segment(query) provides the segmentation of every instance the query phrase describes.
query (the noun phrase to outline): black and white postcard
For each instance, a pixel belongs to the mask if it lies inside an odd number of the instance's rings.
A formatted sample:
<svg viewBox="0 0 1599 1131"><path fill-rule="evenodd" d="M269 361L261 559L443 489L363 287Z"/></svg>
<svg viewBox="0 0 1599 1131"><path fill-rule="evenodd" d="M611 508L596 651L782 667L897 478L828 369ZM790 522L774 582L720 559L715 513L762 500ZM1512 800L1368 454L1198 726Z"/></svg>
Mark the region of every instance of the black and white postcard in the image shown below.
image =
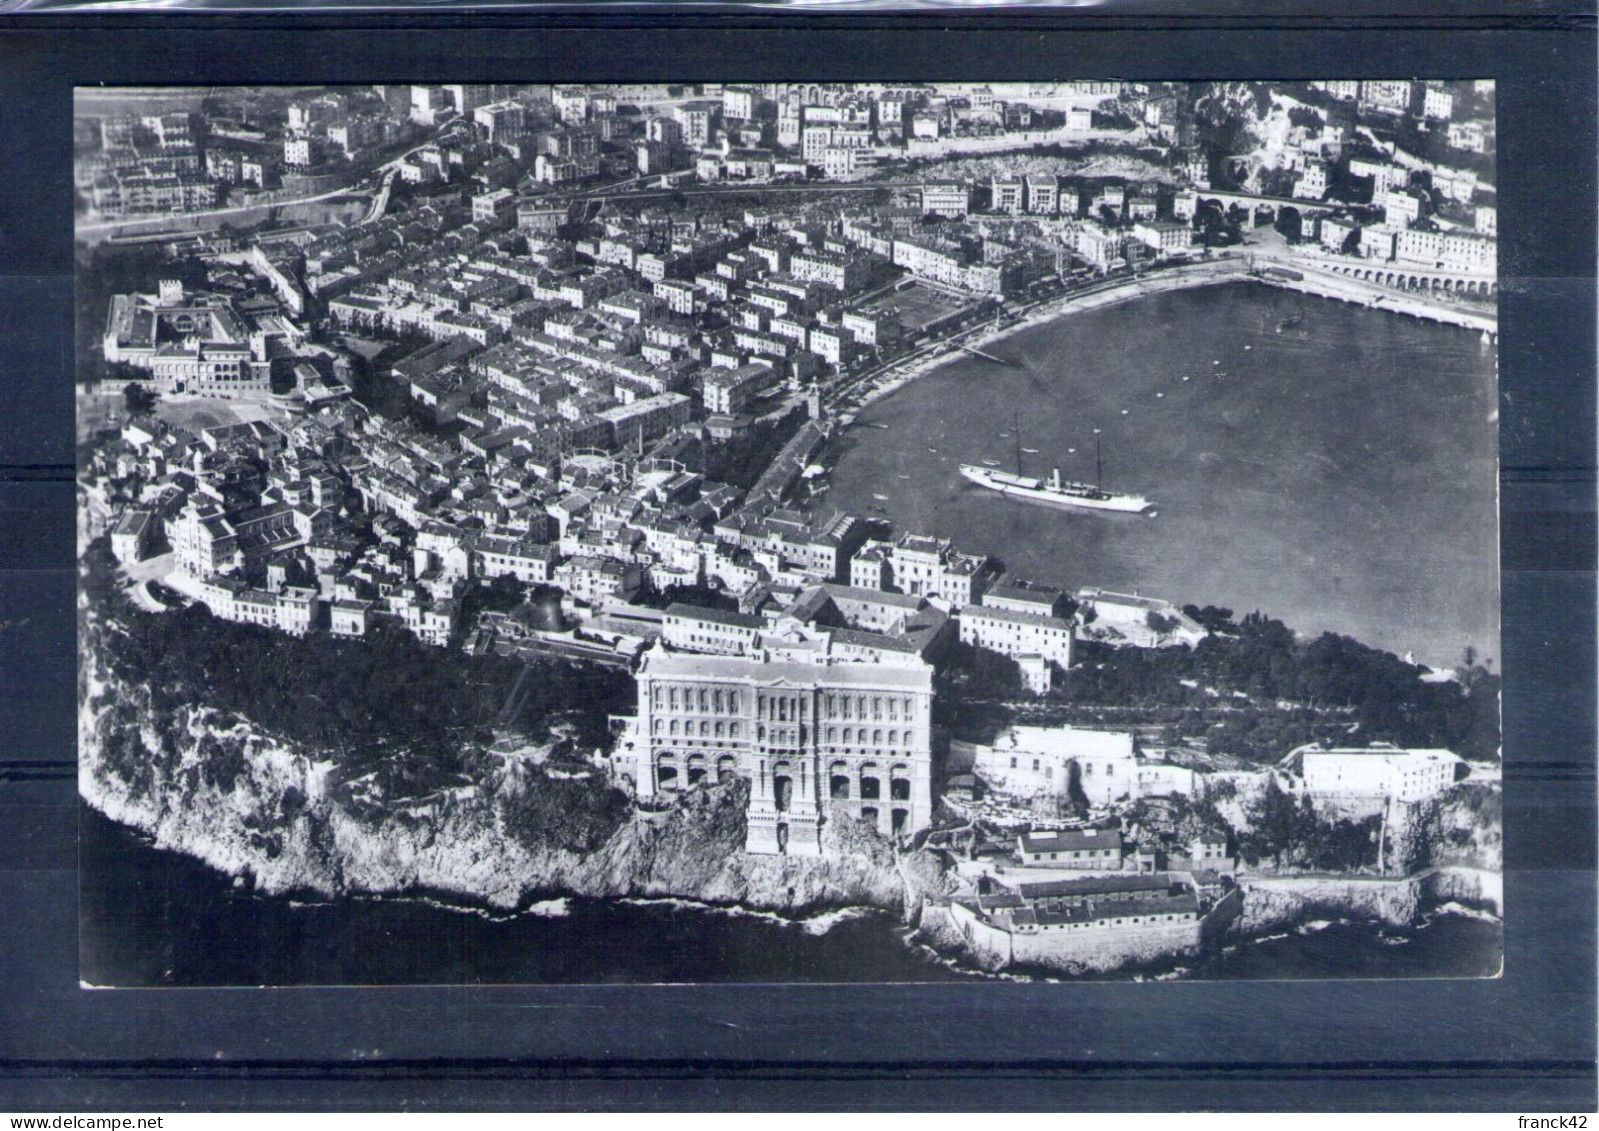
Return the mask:
<svg viewBox="0 0 1599 1131"><path fill-rule="evenodd" d="M1496 977L1502 968L1496 122L1492 81L1116 82L551 84L79 88L74 108L77 315L81 980L92 986L525 983L868 982Z"/></svg>

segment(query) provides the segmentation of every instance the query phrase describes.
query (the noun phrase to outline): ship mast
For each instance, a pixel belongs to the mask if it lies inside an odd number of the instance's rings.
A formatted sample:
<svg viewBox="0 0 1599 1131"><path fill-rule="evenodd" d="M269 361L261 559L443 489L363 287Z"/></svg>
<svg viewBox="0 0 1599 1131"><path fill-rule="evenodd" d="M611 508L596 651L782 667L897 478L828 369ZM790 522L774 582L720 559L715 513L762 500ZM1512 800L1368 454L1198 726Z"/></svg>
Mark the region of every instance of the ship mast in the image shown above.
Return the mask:
<svg viewBox="0 0 1599 1131"><path fill-rule="evenodd" d="M1102 462L1101 440L1096 435L1096 485L1104 490L1104 480Z"/></svg>
<svg viewBox="0 0 1599 1131"><path fill-rule="evenodd" d="M1023 472L1022 467L1022 449L1020 437L1019 422L1019 413L1013 412L1013 435L1015 440L1017 476L1022 476Z"/></svg>

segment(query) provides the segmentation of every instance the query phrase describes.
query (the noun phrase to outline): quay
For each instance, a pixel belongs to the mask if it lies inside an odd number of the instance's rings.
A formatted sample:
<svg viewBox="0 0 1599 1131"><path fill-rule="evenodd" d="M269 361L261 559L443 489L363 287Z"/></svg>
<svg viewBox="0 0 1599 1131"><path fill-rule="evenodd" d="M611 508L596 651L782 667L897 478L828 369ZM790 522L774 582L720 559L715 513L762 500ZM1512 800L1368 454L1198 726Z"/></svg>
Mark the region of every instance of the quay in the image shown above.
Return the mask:
<svg viewBox="0 0 1599 1131"><path fill-rule="evenodd" d="M972 346L962 343L957 348L979 358L998 364L1010 367L1016 367L1016 363L1012 361L991 354Z"/></svg>

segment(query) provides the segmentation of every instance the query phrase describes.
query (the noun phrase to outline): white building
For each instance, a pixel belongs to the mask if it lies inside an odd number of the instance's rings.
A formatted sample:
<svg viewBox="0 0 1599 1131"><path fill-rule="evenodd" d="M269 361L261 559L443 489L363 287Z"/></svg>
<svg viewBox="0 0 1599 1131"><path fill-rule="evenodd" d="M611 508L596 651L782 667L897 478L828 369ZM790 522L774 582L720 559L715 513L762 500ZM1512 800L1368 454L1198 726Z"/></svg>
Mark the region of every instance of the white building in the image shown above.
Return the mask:
<svg viewBox="0 0 1599 1131"><path fill-rule="evenodd" d="M923 213L943 216L951 218L965 218L970 211L971 199L971 188L965 184L939 183L937 184L926 184L921 187L921 208Z"/></svg>
<svg viewBox="0 0 1599 1131"><path fill-rule="evenodd" d="M755 651L766 623L762 617L733 611L674 603L665 610L662 639L671 647L690 652L734 656L749 655Z"/></svg>
<svg viewBox="0 0 1599 1131"><path fill-rule="evenodd" d="M1474 121L1450 122L1447 132L1448 144L1453 148L1476 153L1486 152L1488 131L1482 122Z"/></svg>
<svg viewBox="0 0 1599 1131"><path fill-rule="evenodd" d="M1324 197L1328 187L1325 166L1318 162L1308 163L1302 174L1296 181L1293 188L1293 197L1319 201Z"/></svg>
<svg viewBox="0 0 1599 1131"><path fill-rule="evenodd" d="M1159 257L1183 254L1192 247L1192 228L1187 224L1175 221L1141 220L1133 225L1131 230L1133 238L1149 247Z"/></svg>
<svg viewBox="0 0 1599 1131"><path fill-rule="evenodd" d="M1139 765L1131 733L1092 730L1070 726L1050 727L1012 726L998 735L991 746L975 746L974 773L995 791L1019 797L1068 797L1074 781L1091 805L1104 805L1136 795Z"/></svg>
<svg viewBox="0 0 1599 1131"><path fill-rule="evenodd" d="M961 642L1016 658L1026 655L1036 655L1065 669L1072 665L1073 623L1066 619L1006 608L969 605L962 609L959 618L959 633Z"/></svg>
<svg viewBox="0 0 1599 1131"><path fill-rule="evenodd" d="M825 822L845 814L890 836L909 836L930 823L932 667L924 663L842 663L820 654L812 663L669 652L658 648L646 652L638 672L638 711L613 756L618 772L631 777L640 798L658 797L738 773L750 781L746 852L820 856Z"/></svg>
<svg viewBox="0 0 1599 1131"><path fill-rule="evenodd" d="M1383 207L1385 222L1392 227L1402 227L1416 222L1421 216L1421 201L1419 197L1406 191L1392 190L1383 194L1377 202Z"/></svg>
<svg viewBox="0 0 1599 1131"><path fill-rule="evenodd" d="M1080 608L1078 639L1090 639L1119 646L1162 647L1184 644L1193 645L1205 637L1205 629L1169 602L1136 594L1124 594L1093 588L1084 588L1076 595Z"/></svg>
<svg viewBox="0 0 1599 1131"><path fill-rule="evenodd" d="M1123 867L1124 847L1120 830L1088 828L1055 832L1032 832L1018 835L1017 855L1023 866L1064 869L1117 871Z"/></svg>
<svg viewBox="0 0 1599 1131"><path fill-rule="evenodd" d="M1405 749L1383 744L1376 744L1367 748L1343 748L1325 749L1315 746L1301 747L1288 756L1300 758L1304 790L1315 798L1384 798L1395 801L1412 802L1425 800L1446 791L1456 781L1456 767L1463 763L1453 752L1442 749Z"/></svg>

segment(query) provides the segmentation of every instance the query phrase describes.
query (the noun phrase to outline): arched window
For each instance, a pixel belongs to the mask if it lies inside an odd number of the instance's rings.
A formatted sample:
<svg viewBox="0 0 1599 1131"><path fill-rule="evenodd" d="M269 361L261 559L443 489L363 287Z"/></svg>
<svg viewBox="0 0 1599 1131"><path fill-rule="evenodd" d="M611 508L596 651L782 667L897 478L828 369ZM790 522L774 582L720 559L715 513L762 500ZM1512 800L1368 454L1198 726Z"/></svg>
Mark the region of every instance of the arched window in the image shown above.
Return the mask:
<svg viewBox="0 0 1599 1131"><path fill-rule="evenodd" d="M826 741L831 744L837 743L837 728L833 726L829 726L826 731L827 737Z"/></svg>
<svg viewBox="0 0 1599 1131"><path fill-rule="evenodd" d="M872 743L875 745L882 745L883 733L881 729L874 729L872 732Z"/></svg>
<svg viewBox="0 0 1599 1131"><path fill-rule="evenodd" d="M669 733L675 737L679 732L679 721L675 718L670 720L669 729Z"/></svg>
<svg viewBox="0 0 1599 1131"><path fill-rule="evenodd" d="M719 689L713 693L713 706L716 713L723 713L723 694Z"/></svg>
<svg viewBox="0 0 1599 1131"><path fill-rule="evenodd" d="M853 728L849 727L845 727L843 731L843 741L846 746L853 742Z"/></svg>
<svg viewBox="0 0 1599 1131"><path fill-rule="evenodd" d="M718 720L714 725L714 736L719 739L725 737L725 724Z"/></svg>
<svg viewBox="0 0 1599 1131"><path fill-rule="evenodd" d="M741 736L741 724L736 721L730 724L730 737L736 739Z"/></svg>

